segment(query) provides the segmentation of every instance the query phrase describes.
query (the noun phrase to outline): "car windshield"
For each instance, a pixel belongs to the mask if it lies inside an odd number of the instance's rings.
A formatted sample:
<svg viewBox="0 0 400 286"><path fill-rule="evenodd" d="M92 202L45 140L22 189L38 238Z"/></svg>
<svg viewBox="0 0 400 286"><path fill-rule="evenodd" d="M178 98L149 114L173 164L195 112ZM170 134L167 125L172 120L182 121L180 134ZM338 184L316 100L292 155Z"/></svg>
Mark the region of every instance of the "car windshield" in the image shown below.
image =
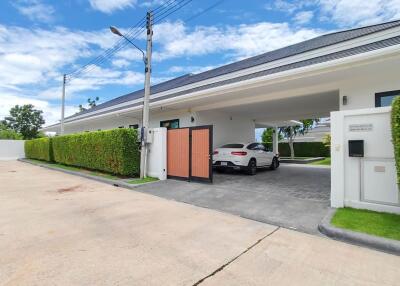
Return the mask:
<svg viewBox="0 0 400 286"><path fill-rule="evenodd" d="M219 148L242 148L245 146L242 144L227 144L225 145L224 145L221 147Z"/></svg>

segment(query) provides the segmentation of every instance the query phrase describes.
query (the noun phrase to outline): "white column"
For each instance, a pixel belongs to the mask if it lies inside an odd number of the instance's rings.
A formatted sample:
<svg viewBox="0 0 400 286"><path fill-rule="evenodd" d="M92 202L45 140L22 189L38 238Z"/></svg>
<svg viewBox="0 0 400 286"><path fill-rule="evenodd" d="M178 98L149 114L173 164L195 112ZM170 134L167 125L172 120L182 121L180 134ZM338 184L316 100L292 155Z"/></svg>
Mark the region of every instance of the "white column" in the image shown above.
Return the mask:
<svg viewBox="0 0 400 286"><path fill-rule="evenodd" d="M331 207L344 207L345 194L344 161L345 157L344 150L344 117L342 112L338 111L336 112L331 112L331 178Z"/></svg>
<svg viewBox="0 0 400 286"><path fill-rule="evenodd" d="M274 130L273 133L273 153L276 154L279 152L278 145L279 147L278 133L278 129L279 128L275 127L272 129Z"/></svg>

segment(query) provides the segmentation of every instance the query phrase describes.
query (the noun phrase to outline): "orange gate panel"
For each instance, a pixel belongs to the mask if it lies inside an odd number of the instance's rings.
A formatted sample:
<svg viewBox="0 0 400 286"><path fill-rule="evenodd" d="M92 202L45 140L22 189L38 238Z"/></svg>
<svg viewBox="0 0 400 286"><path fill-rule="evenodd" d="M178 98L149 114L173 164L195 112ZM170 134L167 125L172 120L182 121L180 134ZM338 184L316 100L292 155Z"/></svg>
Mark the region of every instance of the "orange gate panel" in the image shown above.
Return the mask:
<svg viewBox="0 0 400 286"><path fill-rule="evenodd" d="M189 155L189 146L190 142L189 135L189 128L184 128L180 129L171 129L167 131L167 174L168 176L185 178L189 178Z"/></svg>
<svg viewBox="0 0 400 286"><path fill-rule="evenodd" d="M191 177L203 178L206 179L210 178L210 131L209 127L204 129L195 129L191 130Z"/></svg>

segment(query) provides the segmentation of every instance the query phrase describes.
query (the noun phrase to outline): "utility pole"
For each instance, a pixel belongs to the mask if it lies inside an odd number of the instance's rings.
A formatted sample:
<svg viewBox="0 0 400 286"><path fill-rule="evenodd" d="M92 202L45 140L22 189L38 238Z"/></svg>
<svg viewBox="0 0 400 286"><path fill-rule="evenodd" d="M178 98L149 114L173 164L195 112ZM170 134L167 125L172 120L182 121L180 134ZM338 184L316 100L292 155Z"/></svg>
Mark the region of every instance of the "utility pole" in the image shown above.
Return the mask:
<svg viewBox="0 0 400 286"><path fill-rule="evenodd" d="M64 74L63 76L63 80L62 97L62 104L61 115L60 134L63 135L64 133L64 123L65 105L65 99L66 81L66 74Z"/></svg>
<svg viewBox="0 0 400 286"><path fill-rule="evenodd" d="M146 53L145 62L145 84L144 88L143 111L142 127L141 142L141 150L140 173L140 178L146 178L147 158L147 145L146 141L149 124L149 106L150 90L151 68L152 49L153 23L153 12L147 12L147 20L146 24L147 30Z"/></svg>

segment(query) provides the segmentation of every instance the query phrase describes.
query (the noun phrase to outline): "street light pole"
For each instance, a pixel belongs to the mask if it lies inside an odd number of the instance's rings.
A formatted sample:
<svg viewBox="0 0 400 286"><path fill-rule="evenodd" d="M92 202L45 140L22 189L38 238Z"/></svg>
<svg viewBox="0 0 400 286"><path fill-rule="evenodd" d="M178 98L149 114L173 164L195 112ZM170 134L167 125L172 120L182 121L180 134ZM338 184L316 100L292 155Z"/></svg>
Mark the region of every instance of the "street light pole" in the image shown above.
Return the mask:
<svg viewBox="0 0 400 286"><path fill-rule="evenodd" d="M153 25L153 12L147 12L147 19L146 24L147 32L146 49L146 53L135 44L127 37L120 32L116 27L110 27L111 32L121 37L122 37L130 43L137 49L142 53L145 66L145 78L144 89L143 108L143 112L141 134L141 147L140 170L140 178L145 178L147 173L147 144L146 139L149 126L149 107L150 89L151 69L152 47Z"/></svg>
<svg viewBox="0 0 400 286"><path fill-rule="evenodd" d="M61 115L60 134L63 135L64 133L64 125L65 107L65 99L66 81L66 74L64 74L63 76L63 80L62 97L62 104Z"/></svg>
<svg viewBox="0 0 400 286"><path fill-rule="evenodd" d="M146 25L147 29L146 54L145 69L145 80L144 93L143 108L142 131L141 161L140 176L142 178L146 178L147 168L147 145L145 141L146 139L149 126L149 105L150 91L151 67L152 49L153 21L153 17L152 12L147 12L147 21Z"/></svg>

